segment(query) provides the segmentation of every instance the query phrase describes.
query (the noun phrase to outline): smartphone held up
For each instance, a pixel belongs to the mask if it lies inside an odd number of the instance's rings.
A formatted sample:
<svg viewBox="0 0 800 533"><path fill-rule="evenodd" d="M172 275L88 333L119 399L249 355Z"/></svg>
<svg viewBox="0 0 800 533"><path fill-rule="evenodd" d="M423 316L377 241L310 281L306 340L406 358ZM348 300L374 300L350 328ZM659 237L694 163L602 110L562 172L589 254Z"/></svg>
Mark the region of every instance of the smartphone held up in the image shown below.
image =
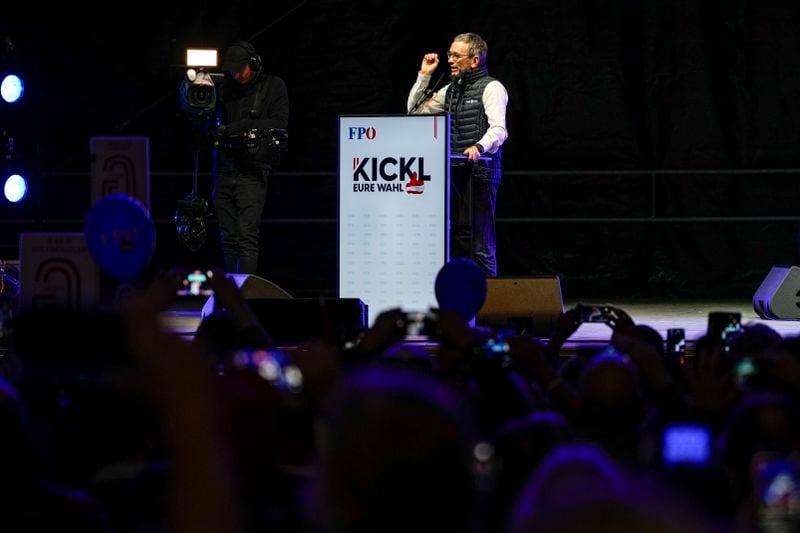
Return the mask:
<svg viewBox="0 0 800 533"><path fill-rule="evenodd" d="M213 276L213 272L209 270L196 269L187 271L180 283L176 293L180 297L204 297L211 296L213 292L209 285L209 281Z"/></svg>
<svg viewBox="0 0 800 533"><path fill-rule="evenodd" d="M579 304L576 306L577 316L577 320L581 323L608 323L613 316L612 306L605 304Z"/></svg>
<svg viewBox="0 0 800 533"><path fill-rule="evenodd" d="M666 349L666 355L669 360L679 366L685 365L686 351L686 347L685 330L682 328L671 328L667 330Z"/></svg>
<svg viewBox="0 0 800 533"><path fill-rule="evenodd" d="M729 344L733 337L741 331L741 313L737 312L711 312L708 314L707 335L711 338L717 340L720 344L725 352L729 351Z"/></svg>

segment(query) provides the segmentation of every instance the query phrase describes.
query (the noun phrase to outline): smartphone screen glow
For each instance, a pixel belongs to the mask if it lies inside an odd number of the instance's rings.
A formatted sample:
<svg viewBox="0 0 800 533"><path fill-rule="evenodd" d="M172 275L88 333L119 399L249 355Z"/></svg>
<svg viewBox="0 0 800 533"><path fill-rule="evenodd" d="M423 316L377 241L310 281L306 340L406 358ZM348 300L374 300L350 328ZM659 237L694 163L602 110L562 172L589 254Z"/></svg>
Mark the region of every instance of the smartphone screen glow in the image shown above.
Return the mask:
<svg viewBox="0 0 800 533"><path fill-rule="evenodd" d="M704 466L710 463L712 451L711 432L707 426L696 424L677 424L667 426L663 431L662 454L664 466Z"/></svg>

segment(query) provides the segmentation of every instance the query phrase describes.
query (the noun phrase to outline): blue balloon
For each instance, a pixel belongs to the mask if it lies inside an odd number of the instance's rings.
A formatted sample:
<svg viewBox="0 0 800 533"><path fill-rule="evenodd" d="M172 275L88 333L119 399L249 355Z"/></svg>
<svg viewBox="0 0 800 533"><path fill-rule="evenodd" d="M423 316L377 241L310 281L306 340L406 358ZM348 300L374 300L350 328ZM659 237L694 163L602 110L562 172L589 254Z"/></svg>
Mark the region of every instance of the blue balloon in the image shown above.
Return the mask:
<svg viewBox="0 0 800 533"><path fill-rule="evenodd" d="M453 310L466 321L470 321L477 315L486 299L487 289L487 283L485 275L481 269L474 261L464 258L455 258L443 266L438 273L435 282L435 294L440 308Z"/></svg>
<svg viewBox="0 0 800 533"><path fill-rule="evenodd" d="M120 282L132 282L148 267L155 248L155 228L147 210L138 200L122 193L115 193L99 199L85 216L84 231L87 245L94 260L101 270Z"/></svg>

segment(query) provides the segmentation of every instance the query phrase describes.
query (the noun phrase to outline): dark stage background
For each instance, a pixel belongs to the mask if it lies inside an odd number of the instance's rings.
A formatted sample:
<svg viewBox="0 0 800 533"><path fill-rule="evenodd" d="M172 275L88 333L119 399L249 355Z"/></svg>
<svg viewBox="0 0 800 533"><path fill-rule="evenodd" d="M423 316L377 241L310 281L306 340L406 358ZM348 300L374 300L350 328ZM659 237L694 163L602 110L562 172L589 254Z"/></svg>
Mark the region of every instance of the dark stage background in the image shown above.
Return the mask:
<svg viewBox="0 0 800 533"><path fill-rule="evenodd" d="M499 267L503 276L559 274L565 296L608 296L750 297L773 264L796 264L800 161L800 4L796 0L754 1L557 0L443 3L418 1L388 4L376 1L243 2L232 0L217 4L123 4L78 15L71 8L28 5L25 13L3 11L0 24L33 76L32 99L24 110L31 160L38 164L29 205L16 208L0 204L0 259L16 258L18 231L79 231L88 206L88 137L106 135L150 137L153 213L159 231L154 265L205 266L222 262L215 234L197 254L180 249L171 220L177 200L190 192L192 163L189 126L179 110L177 90L186 46L224 46L235 38L250 38L262 55L266 70L286 79L290 96L290 150L272 181L263 226L260 274L297 296L336 295L336 115L404 113L407 94L425 51L445 52L454 34L474 30L489 41L489 71L503 82L510 94L504 180L498 198ZM202 155L200 194L211 195L210 155ZM16 122L4 108L0 120Z"/></svg>

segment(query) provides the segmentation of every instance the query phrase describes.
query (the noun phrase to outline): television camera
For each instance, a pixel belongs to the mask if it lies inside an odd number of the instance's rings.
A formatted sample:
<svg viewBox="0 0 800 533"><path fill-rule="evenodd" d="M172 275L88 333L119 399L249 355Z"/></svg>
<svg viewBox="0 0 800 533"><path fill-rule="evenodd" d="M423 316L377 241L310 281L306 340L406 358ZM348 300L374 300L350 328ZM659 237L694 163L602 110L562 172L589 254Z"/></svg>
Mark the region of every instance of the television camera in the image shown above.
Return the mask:
<svg viewBox="0 0 800 533"><path fill-rule="evenodd" d="M286 129L249 129L230 132L215 116L218 95L217 87L224 79L224 73L206 71L205 66L216 66L216 51L200 51L208 54L198 63L192 63L191 50L187 50L187 66L196 67L187 69L179 87L180 107L192 123L195 136L193 183L192 192L184 199L179 201L174 219L176 224L179 242L190 251L196 251L201 248L207 238L206 221L209 209L207 201L198 195L198 171L200 146L210 140L215 149L230 150L238 150L254 155L264 148L286 153L288 149L288 135Z"/></svg>

